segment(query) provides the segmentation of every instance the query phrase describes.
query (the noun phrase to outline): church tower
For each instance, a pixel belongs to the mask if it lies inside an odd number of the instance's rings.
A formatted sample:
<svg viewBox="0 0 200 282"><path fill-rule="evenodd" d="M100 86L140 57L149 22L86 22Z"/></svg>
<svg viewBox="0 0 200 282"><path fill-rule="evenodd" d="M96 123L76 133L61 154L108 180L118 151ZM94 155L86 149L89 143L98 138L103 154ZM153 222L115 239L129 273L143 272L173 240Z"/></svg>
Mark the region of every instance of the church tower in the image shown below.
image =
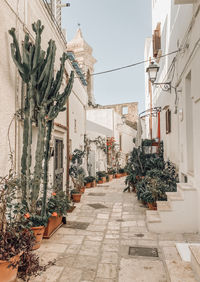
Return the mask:
<svg viewBox="0 0 200 282"><path fill-rule="evenodd" d="M76 33L75 37L67 44L67 51L72 52L74 53L76 61L77 61L84 74L85 78L87 82L87 86L88 102L91 104L95 105L94 90L93 78L92 74L94 73L94 65L97 61L96 60L93 56L92 54L93 50L89 45L84 39L80 28L79 28Z"/></svg>

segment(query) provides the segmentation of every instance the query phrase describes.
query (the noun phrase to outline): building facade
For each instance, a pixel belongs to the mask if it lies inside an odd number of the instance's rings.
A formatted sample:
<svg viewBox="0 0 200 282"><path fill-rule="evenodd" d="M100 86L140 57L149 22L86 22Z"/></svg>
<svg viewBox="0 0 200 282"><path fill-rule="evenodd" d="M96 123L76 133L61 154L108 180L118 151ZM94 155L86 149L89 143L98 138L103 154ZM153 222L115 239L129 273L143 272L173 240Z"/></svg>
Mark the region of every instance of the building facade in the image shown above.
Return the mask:
<svg viewBox="0 0 200 282"><path fill-rule="evenodd" d="M1 62L0 67L0 99L1 103L0 120L0 131L1 135L0 142L1 153L0 160L0 176L6 175L10 167L10 155L12 152L14 168L16 172L20 172L22 146L23 124L23 119L17 114L22 107L23 103L23 86L22 81L14 64L11 56L10 47L12 40L8 32L13 26L15 28L20 47L22 48L25 33L28 33L34 43L34 33L32 29L32 23L36 22L40 19L44 27L41 44L43 49L46 50L49 40L53 39L56 45L55 72L60 68L60 58L63 53L67 51L67 44L66 39L61 29L60 20L60 7L61 1L48 1L44 0L24 1L17 1L1 0L0 37L2 43L0 53L0 58ZM83 78L80 68L74 66L73 60L68 59L65 64L65 72L61 88L64 89L69 78L70 73L73 69L76 78L73 87L68 103L66 105L67 111L61 112L58 116L55 121L51 146L52 155L50 161L50 180L51 184L55 183L58 179L64 188L66 184L68 175L69 157L70 150L77 148L83 148L84 140L84 135L86 131L86 108L88 101L86 82ZM36 144L37 127L33 127L33 139L32 150L34 155Z"/></svg>
<svg viewBox="0 0 200 282"><path fill-rule="evenodd" d="M160 211L160 216L163 222L156 225L163 231L187 231L191 232L200 230L200 212L198 203L200 202L200 152L198 146L200 135L200 118L199 114L200 108L199 76L200 66L200 51L199 47L200 37L199 25L200 19L200 1L187 1L180 0L168 1L162 0L158 1L154 0L152 3L152 31L153 37L146 40L145 51L145 59L157 63L160 68L157 77L156 83L170 83L172 88L167 91L161 86L152 85L149 80L147 73L145 81L146 109L160 107L160 118L161 138L164 142L164 153L165 159L170 159L176 166L179 173L179 179L178 190L185 200L178 202L172 201L172 209L167 213ZM157 137L158 117L146 118L147 137ZM150 65L146 64L144 69ZM184 218L185 224L182 223ZM179 221L179 228L177 225Z"/></svg>

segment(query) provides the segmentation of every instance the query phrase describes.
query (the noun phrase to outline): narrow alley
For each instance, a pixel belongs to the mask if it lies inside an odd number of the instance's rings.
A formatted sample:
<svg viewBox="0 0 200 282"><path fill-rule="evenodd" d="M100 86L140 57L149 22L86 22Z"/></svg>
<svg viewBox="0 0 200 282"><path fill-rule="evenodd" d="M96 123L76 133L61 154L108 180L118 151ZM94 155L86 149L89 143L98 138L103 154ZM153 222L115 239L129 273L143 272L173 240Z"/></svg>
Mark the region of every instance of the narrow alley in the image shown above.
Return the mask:
<svg viewBox="0 0 200 282"><path fill-rule="evenodd" d="M67 224L62 226L49 240L43 240L40 249L37 251L43 263L56 259L56 264L50 268L40 276L29 281L34 282L53 282L57 281L62 282L84 282L88 281L103 282L143 282L163 282L167 281L178 282L192 282L196 281L194 277L190 264L182 261L175 247L175 242L200 242L200 235L190 234L157 234L148 232L146 225L146 208L137 201L134 193L123 193L124 185L124 177L94 188L86 189L85 193L80 203L76 204L75 210L67 215ZM136 247L136 250L129 250L129 247ZM143 247L147 249L137 249Z"/></svg>

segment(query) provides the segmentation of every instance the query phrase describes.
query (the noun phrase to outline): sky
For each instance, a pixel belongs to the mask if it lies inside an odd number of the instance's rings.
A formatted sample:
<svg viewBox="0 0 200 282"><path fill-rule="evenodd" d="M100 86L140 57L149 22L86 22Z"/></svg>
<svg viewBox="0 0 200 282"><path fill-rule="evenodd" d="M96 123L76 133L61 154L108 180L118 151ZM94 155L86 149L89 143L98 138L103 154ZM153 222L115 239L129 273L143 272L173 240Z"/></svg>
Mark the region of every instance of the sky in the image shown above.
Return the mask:
<svg viewBox="0 0 200 282"><path fill-rule="evenodd" d="M93 55L97 60L94 72L99 72L127 65L144 60L144 45L146 37L151 37L151 0L68 0L70 7L62 8L62 26L67 30L67 41L70 41L75 35L79 23L81 28L84 38L93 49ZM130 68L116 72L94 76L94 92L96 103L103 105L131 102L139 102L139 112L145 108L144 97L144 64L136 67Z"/></svg>

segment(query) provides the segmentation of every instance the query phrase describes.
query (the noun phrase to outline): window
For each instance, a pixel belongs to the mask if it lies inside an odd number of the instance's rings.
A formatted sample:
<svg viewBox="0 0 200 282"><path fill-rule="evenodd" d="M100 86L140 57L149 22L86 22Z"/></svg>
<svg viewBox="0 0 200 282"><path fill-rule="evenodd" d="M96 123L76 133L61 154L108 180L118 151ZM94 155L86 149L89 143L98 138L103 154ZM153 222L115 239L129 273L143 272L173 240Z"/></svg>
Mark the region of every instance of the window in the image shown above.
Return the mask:
<svg viewBox="0 0 200 282"><path fill-rule="evenodd" d="M158 55L159 51L161 48L161 27L160 29L161 24L159 23L158 22L156 29L154 30L153 39L153 56L155 59Z"/></svg>
<svg viewBox="0 0 200 282"><path fill-rule="evenodd" d="M127 115L128 113L128 108L129 107L125 106L123 107L122 108L122 115Z"/></svg>
<svg viewBox="0 0 200 282"><path fill-rule="evenodd" d="M171 131L171 111L168 109L166 112L166 134L169 134Z"/></svg>

